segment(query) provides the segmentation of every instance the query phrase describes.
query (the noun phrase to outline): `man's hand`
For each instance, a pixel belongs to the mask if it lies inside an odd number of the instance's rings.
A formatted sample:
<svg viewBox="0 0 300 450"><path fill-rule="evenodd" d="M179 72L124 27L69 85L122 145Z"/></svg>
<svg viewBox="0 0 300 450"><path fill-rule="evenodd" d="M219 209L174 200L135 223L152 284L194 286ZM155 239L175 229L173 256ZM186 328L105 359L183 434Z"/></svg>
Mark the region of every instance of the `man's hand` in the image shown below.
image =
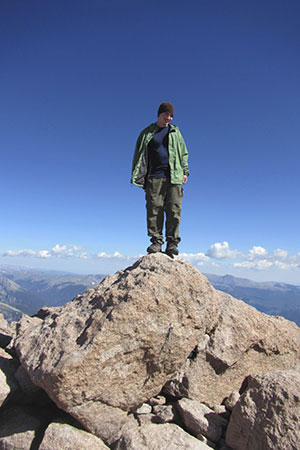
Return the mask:
<svg viewBox="0 0 300 450"><path fill-rule="evenodd" d="M183 184L186 184L188 180L188 179L187 175L184 175L183 180Z"/></svg>

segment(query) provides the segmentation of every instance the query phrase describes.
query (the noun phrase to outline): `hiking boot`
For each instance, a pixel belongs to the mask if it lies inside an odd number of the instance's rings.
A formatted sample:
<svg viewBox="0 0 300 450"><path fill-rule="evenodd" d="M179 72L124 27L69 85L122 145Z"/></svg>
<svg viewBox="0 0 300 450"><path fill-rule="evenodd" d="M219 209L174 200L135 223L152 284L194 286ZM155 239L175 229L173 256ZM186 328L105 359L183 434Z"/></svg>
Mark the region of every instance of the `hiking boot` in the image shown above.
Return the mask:
<svg viewBox="0 0 300 450"><path fill-rule="evenodd" d="M178 247L177 249L177 244L173 242L171 242L167 244L166 253L167 255L172 257L179 254Z"/></svg>
<svg viewBox="0 0 300 450"><path fill-rule="evenodd" d="M147 249L148 254L153 253L161 252L161 244L157 243L159 242L155 242L151 244Z"/></svg>

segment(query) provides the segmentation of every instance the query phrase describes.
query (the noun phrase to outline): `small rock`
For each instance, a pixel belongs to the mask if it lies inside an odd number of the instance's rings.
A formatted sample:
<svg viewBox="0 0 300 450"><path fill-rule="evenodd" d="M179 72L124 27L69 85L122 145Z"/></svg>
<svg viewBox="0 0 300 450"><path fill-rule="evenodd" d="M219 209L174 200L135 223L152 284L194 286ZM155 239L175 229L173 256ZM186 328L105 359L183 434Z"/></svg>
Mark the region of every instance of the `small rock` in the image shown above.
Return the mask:
<svg viewBox="0 0 300 450"><path fill-rule="evenodd" d="M46 430L42 441L39 447L39 450L59 450L63 449L82 450L95 450L108 449L101 439L85 431L76 428L69 425L69 424L57 422L53 422L48 426Z"/></svg>
<svg viewBox="0 0 300 450"><path fill-rule="evenodd" d="M130 429L124 433L114 448L116 450L164 450L183 450L181 449L190 450L209 450L210 447L187 433L181 428L174 424L162 424L158 425L154 424L150 424L134 429Z"/></svg>
<svg viewBox="0 0 300 450"><path fill-rule="evenodd" d="M221 417L228 422L230 418L230 412L226 409L225 405L213 405L211 409L215 412Z"/></svg>
<svg viewBox="0 0 300 450"><path fill-rule="evenodd" d="M155 420L155 415L151 413L152 414L141 414L136 416L136 418L139 424L139 426L143 426L149 424L149 423L153 423Z"/></svg>
<svg viewBox="0 0 300 450"><path fill-rule="evenodd" d="M223 419L211 409L202 403L194 400L183 398L177 402L178 410L183 420L186 429L196 436L202 434L210 440L214 442L218 442L222 435L223 430L227 425L227 421Z"/></svg>
<svg viewBox="0 0 300 450"><path fill-rule="evenodd" d="M165 423L174 421L175 416L174 411L174 409L172 405L157 405L153 407L153 412L155 416L154 421L155 419L155 423Z"/></svg>
<svg viewBox="0 0 300 450"><path fill-rule="evenodd" d="M165 405L166 403L166 398L164 397L165 396L159 395L155 397L153 397L149 400L149 404L152 406L159 405Z"/></svg>
<svg viewBox="0 0 300 450"><path fill-rule="evenodd" d="M114 442L118 440L121 435L123 427L134 422L134 425L137 427L136 421L124 411L118 408L114 408L108 405L105 405L101 403L91 402L87 402L84 404L70 408L69 413L84 426L84 428L104 441L109 446Z"/></svg>
<svg viewBox="0 0 300 450"><path fill-rule="evenodd" d="M222 414L226 413L226 409L224 405L213 405L211 409L218 414Z"/></svg>
<svg viewBox="0 0 300 450"><path fill-rule="evenodd" d="M134 412L139 415L146 414L150 414L152 412L152 408L149 404L145 403L143 403L140 407L135 410Z"/></svg>
<svg viewBox="0 0 300 450"><path fill-rule="evenodd" d="M225 401L225 404L226 408L231 412L237 403L240 397L240 395L238 391L233 391L228 397Z"/></svg>

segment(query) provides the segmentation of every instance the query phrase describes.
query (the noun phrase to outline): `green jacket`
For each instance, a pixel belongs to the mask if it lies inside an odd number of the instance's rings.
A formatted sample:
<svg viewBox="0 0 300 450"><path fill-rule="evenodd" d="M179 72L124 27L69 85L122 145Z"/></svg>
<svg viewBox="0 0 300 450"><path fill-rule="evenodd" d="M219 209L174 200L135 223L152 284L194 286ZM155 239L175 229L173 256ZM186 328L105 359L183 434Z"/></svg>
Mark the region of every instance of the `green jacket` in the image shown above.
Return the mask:
<svg viewBox="0 0 300 450"><path fill-rule="evenodd" d="M170 179L172 184L182 184L184 175L189 175L188 164L188 152L184 141L178 127L170 123L170 125L168 149L169 153ZM148 171L148 145L152 138L159 128L156 123L153 123L143 130L138 137L133 158L131 183L141 187L145 187L146 178Z"/></svg>

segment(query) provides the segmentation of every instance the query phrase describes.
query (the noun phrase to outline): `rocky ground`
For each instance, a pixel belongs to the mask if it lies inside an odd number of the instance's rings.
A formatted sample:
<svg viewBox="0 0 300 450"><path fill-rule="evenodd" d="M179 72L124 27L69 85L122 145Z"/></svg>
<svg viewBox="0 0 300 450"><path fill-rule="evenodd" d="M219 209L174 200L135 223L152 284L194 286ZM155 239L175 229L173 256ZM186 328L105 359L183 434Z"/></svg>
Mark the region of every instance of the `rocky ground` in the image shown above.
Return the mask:
<svg viewBox="0 0 300 450"><path fill-rule="evenodd" d="M299 449L300 435L299 427L300 411L299 387L300 383L300 329L293 323L279 317L268 316L226 294L216 291L198 270L181 260L171 259L163 254L142 256L132 267L107 277L97 287L90 289L62 307L41 309L35 317L23 316L19 322L9 325L2 319L0 327L0 448L43 449L169 449Z"/></svg>

